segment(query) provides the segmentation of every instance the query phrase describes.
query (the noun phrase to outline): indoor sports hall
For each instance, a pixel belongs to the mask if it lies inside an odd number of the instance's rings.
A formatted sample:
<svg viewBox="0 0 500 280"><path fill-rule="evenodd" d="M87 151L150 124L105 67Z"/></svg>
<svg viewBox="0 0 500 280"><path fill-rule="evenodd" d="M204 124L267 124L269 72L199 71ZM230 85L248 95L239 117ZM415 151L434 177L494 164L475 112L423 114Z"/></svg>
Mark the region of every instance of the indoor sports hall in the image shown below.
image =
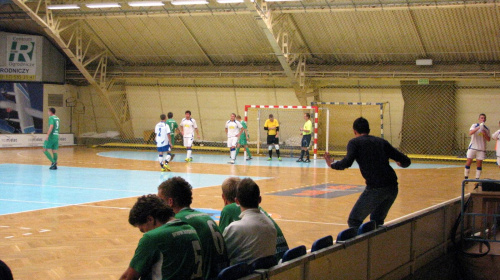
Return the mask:
<svg viewBox="0 0 500 280"><path fill-rule="evenodd" d="M228 177L252 178L260 186L262 206L281 227L290 249L305 246L306 252L279 265L249 272L245 279L494 279L500 269L495 254L499 254L497 232L500 198L496 192L485 192L473 182L463 184L471 126L479 125L480 113L488 117L483 125L491 137L500 127L500 51L500 11L495 2L462 1L266 0L70 1L4 0L0 6L0 259L9 266L15 279L118 279L127 268L143 233L128 223L129 211L140 195L156 194L159 183L178 175L193 185L193 208L209 214L218 222L223 206L221 183ZM340 171L329 168L322 156L328 151L337 161L345 157L347 144L354 136L353 121L362 116L370 122L370 134L384 139L412 159L407 169L390 162L398 177L399 193L389 212L384 227L343 239L350 211L366 186L356 161L350 169ZM183 145L183 137L176 130L169 171L160 170L154 130L162 114L170 113L179 125L189 109L197 127L190 155ZM249 153L242 147L232 165L224 126L234 112L247 123ZM49 108L54 108L60 120L57 170L52 170L42 148L49 126ZM480 179L500 180L496 149L497 140L492 137L486 146ZM305 112L310 114L313 125L312 142L309 148L311 162L298 162ZM274 145L270 158L264 126L271 114L279 123L279 159ZM326 246L318 249L316 240L330 235ZM478 166L472 161L469 178L474 180ZM470 254L485 253L485 258L470 258ZM466 208L462 207L469 197L476 197Z"/></svg>

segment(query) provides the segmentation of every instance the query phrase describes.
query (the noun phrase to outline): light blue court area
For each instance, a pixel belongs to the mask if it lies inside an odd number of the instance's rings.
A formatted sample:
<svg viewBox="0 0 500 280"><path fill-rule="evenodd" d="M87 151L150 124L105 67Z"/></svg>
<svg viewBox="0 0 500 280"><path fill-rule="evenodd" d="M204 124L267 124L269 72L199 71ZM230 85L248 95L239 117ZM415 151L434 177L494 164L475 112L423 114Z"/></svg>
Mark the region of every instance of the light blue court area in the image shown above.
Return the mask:
<svg viewBox="0 0 500 280"><path fill-rule="evenodd" d="M286 196L299 197L320 198L324 198L328 199L359 193L364 191L366 187L359 185L336 184L326 183L328 184L323 184L294 189L279 192L271 193L271 195Z"/></svg>
<svg viewBox="0 0 500 280"><path fill-rule="evenodd" d="M272 161L267 161L267 157L254 156L252 160L244 161L243 154L240 150L240 154L236 161L235 165L264 166L284 167L307 168L329 168L326 164L323 158L319 158L308 163L304 163L296 162L297 158L283 157L281 162L276 158L274 151ZM149 161L158 161L158 153L149 151L148 152L132 151L111 151L107 152L101 152L97 154L101 156L124 159L142 160ZM196 154L196 152L193 153L193 163L216 164L222 164L229 165L228 162L230 160L228 151L227 155ZM452 168L463 168L463 166L453 165L421 163L413 163L406 169L429 169ZM184 162L186 154L185 151L178 151L173 162ZM394 162L390 161L390 165L395 169L403 169ZM359 167L355 161L351 168L358 169ZM340 160L343 158L335 157L336 160Z"/></svg>
<svg viewBox="0 0 500 280"><path fill-rule="evenodd" d="M187 180L195 188L201 188L220 185L229 176L221 175L171 172L165 173L153 171L122 170L118 169L83 168L60 166L58 170L48 170L49 166L14 164L0 164L0 215L35 210L108 200L139 196L144 194L157 193L157 187L163 181L175 176L180 176ZM265 177L251 177L255 180L269 179Z"/></svg>

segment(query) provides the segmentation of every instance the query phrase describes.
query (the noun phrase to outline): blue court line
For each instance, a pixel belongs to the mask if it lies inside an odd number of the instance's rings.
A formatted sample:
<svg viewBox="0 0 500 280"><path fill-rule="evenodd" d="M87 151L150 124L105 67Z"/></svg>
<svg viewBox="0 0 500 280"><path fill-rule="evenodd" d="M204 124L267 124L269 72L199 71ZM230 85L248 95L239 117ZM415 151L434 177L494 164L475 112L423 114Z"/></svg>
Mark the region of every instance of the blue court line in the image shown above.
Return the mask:
<svg viewBox="0 0 500 280"><path fill-rule="evenodd" d="M220 185L229 175L201 174L191 173L147 171L112 169L68 167L60 166L58 170L49 170L48 166L16 164L0 164L0 211L0 215L64 206L138 196L145 194L157 193L157 188L160 183L174 176L180 176L187 180L194 188L201 188ZM251 177L255 180L268 179L267 177Z"/></svg>
<svg viewBox="0 0 500 280"><path fill-rule="evenodd" d="M267 161L267 157L253 157L253 159L245 161L243 155L240 151L240 156L238 156L235 165L262 166L284 167L303 168L329 168L322 157L316 160L311 160L311 163L300 163L296 162L297 158L291 158L285 157L280 161L275 157L273 157L272 161ZM107 152L101 152L97 154L100 156L125 159L152 161L157 161L158 153L156 152L124 151L111 151ZM218 164L231 165L227 163L229 159L229 151L227 155L193 154L193 163ZM452 168L462 168L464 166L439 164L419 163L412 163L407 169L429 169ZM178 152L173 162L184 162L185 151ZM394 169L405 169L398 166L395 162L391 161L390 164ZM358 163L354 162L351 168L355 169L359 169ZM340 161L340 157L335 159ZM275 155L273 151L273 156Z"/></svg>

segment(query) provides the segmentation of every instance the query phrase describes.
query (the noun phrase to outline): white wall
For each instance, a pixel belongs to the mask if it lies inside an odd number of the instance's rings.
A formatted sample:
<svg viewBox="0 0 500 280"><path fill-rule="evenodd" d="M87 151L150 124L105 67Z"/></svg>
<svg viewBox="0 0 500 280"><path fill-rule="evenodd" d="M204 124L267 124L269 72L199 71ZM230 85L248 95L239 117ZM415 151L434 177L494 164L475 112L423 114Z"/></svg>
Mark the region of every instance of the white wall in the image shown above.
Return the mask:
<svg viewBox="0 0 500 280"><path fill-rule="evenodd" d="M225 141L224 127L225 121L229 119L231 112L244 116L244 105L256 104L261 105L277 104L282 105L300 105L292 89L268 87L273 84L268 81L261 82L267 86L262 88L226 87L218 87L210 85L205 87L184 86L178 85L174 87L152 85L148 86L126 86L123 90L127 100L135 138L143 138L143 130L151 130L158 121L161 113L173 112L175 120L179 122L184 116L185 110L192 110L192 115L198 122L203 139L213 139L219 141ZM400 141L404 104L398 80L346 80L335 83L336 88L321 88L320 93L320 99L324 102L388 102L389 105L385 106L384 123L385 138L398 148ZM498 129L500 97L500 81L476 80L457 82L457 138L461 138L463 134L468 132L470 125L477 120L479 113L486 113L488 118L487 124L492 132ZM118 130L107 108L91 87L70 87L68 91L74 91L79 101L86 105L85 115L74 115L74 133L77 126L79 133L94 131L103 132L110 130ZM494 141L488 144L488 150L494 150ZM48 86L48 88L57 88L62 86ZM457 139L459 144L465 141ZM66 85L63 90L68 90ZM68 117L63 115L63 119Z"/></svg>
<svg viewBox="0 0 500 280"><path fill-rule="evenodd" d="M193 118L197 121L200 134L204 140L217 141L226 141L226 136L224 127L232 112L244 116L244 106L255 104L268 105L272 104L287 105L300 105L293 89L253 88L229 88L205 87L201 88L189 87L136 86L127 86L126 91L132 122L134 137L141 138L145 130L151 130L159 120L159 114L173 112L175 120L179 123L182 119L186 110L190 110Z"/></svg>

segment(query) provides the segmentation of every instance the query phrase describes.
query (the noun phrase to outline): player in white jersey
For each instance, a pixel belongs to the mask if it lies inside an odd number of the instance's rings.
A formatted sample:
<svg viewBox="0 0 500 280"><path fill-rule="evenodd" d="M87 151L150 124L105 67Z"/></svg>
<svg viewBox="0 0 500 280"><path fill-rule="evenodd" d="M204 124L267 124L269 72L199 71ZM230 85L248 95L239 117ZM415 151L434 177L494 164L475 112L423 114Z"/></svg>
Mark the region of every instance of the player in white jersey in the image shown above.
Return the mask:
<svg viewBox="0 0 500 280"><path fill-rule="evenodd" d="M241 123L240 122L236 120L236 114L232 113L230 118L231 119L226 122L225 129L228 138L227 141L227 147L230 148L230 155L231 159L228 163L234 164L235 163L236 155L236 146L238 142L239 136L240 136L242 131L241 129L243 128Z"/></svg>
<svg viewBox="0 0 500 280"><path fill-rule="evenodd" d="M495 150L496 148L497 165L499 166L500 169L500 129L499 129L492 135L492 139L495 140L496 140L496 145ZM499 127L500 125L500 120L499 122Z"/></svg>
<svg viewBox="0 0 500 280"><path fill-rule="evenodd" d="M161 121L155 126L155 130L156 138L155 138L157 145L157 150L159 153L158 160L160 164L162 171L170 171L170 168L168 164L174 157L171 153L171 148L169 143L170 135L170 130L169 126L165 123L166 119L166 115L161 113L160 117ZM167 155L164 161L163 157L163 153L167 151Z"/></svg>
<svg viewBox="0 0 500 280"><path fill-rule="evenodd" d="M187 162L193 161L192 160L192 146L194 139L194 133L196 132L198 138L200 138L197 125L195 120L191 117L191 111L187 110L185 113L185 118L183 118L179 125L180 131L183 136L183 144L187 149L187 156L185 160Z"/></svg>
<svg viewBox="0 0 500 280"><path fill-rule="evenodd" d="M471 141L468 148L467 155L467 159L464 172L465 179L468 179L471 165L474 158L476 158L476 166L477 166L475 179L479 179L482 171L482 162L486 157L486 141L490 141L490 133L489 129L485 126L486 116L485 114L479 114L479 123L473 123L469 131L469 135L471 136Z"/></svg>

